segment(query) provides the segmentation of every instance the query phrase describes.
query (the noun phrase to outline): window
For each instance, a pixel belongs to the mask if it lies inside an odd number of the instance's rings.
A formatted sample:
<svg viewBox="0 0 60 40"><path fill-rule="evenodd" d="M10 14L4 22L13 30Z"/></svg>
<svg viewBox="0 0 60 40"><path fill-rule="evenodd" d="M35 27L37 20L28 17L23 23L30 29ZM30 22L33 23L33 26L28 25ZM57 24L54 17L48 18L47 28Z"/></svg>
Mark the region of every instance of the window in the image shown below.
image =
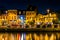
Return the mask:
<svg viewBox="0 0 60 40"><path fill-rule="evenodd" d="M28 20L28 17L27 18Z"/></svg>
<svg viewBox="0 0 60 40"><path fill-rule="evenodd" d="M37 19L36 18L36 20L37 20Z"/></svg>
<svg viewBox="0 0 60 40"><path fill-rule="evenodd" d="M16 21L15 19L14 21Z"/></svg>
<svg viewBox="0 0 60 40"><path fill-rule="evenodd" d="M40 19L39 18L39 20L40 20Z"/></svg>
<svg viewBox="0 0 60 40"><path fill-rule="evenodd" d="M42 21L44 21L43 17L41 20Z"/></svg>
<svg viewBox="0 0 60 40"><path fill-rule="evenodd" d="M7 20L7 15L6 18Z"/></svg>
<svg viewBox="0 0 60 40"><path fill-rule="evenodd" d="M3 18L4 19L5 19L4 15Z"/></svg>
<svg viewBox="0 0 60 40"><path fill-rule="evenodd" d="M14 19L16 19L16 16L14 16Z"/></svg>
<svg viewBox="0 0 60 40"><path fill-rule="evenodd" d="M10 21L12 21L11 19Z"/></svg>
<svg viewBox="0 0 60 40"><path fill-rule="evenodd" d="M13 15L12 18L13 20Z"/></svg>
<svg viewBox="0 0 60 40"><path fill-rule="evenodd" d="M31 14L34 15L34 13Z"/></svg>
<svg viewBox="0 0 60 40"><path fill-rule="evenodd" d="M31 20L31 17L30 18Z"/></svg>
<svg viewBox="0 0 60 40"><path fill-rule="evenodd" d="M30 14L31 16L31 13Z"/></svg>

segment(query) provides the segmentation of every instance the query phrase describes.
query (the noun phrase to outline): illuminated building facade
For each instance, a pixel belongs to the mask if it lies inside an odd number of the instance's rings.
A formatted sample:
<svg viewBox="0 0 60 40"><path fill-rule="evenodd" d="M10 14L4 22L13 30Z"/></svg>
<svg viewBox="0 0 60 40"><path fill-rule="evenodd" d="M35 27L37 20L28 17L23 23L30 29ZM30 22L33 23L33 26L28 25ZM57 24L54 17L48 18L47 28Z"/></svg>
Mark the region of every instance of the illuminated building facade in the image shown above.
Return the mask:
<svg viewBox="0 0 60 40"><path fill-rule="evenodd" d="M38 13L37 15L37 12L32 10L27 11L29 10L8 10L7 9L6 14L4 14L0 15L0 25L4 25L3 24L7 25L10 24L8 25L15 24L16 25L17 23L17 26L27 24L28 24L30 28L31 24L31 22L35 22L33 24L36 26L35 24L41 24L39 23L49 24L53 24L53 20L54 21L58 20L57 15L55 12L49 13L45 15Z"/></svg>
<svg viewBox="0 0 60 40"><path fill-rule="evenodd" d="M17 10L9 10L7 11L8 15L8 22L10 25L13 21L13 23L16 22L17 24Z"/></svg>
<svg viewBox="0 0 60 40"><path fill-rule="evenodd" d="M43 22L44 18L43 20L43 15L42 14L38 14L35 18L35 23L38 23Z"/></svg>
<svg viewBox="0 0 60 40"><path fill-rule="evenodd" d="M26 23L27 23L35 19L36 13L35 11L26 11Z"/></svg>
<svg viewBox="0 0 60 40"><path fill-rule="evenodd" d="M57 20L58 19L56 13L52 13L54 14L50 13L46 15L40 14L38 14L35 19L36 24L37 23L42 23L40 22L47 23L49 23L47 22L51 23L54 21L52 20Z"/></svg>

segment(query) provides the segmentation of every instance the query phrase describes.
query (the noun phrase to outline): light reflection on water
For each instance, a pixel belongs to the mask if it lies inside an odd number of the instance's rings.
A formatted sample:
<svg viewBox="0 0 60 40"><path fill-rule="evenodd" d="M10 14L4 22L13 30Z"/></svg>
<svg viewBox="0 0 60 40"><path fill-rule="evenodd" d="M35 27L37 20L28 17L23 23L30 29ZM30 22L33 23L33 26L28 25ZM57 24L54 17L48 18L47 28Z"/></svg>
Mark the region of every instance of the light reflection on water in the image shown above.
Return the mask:
<svg viewBox="0 0 60 40"><path fill-rule="evenodd" d="M60 33L0 33L0 40L60 40L59 37L60 39Z"/></svg>

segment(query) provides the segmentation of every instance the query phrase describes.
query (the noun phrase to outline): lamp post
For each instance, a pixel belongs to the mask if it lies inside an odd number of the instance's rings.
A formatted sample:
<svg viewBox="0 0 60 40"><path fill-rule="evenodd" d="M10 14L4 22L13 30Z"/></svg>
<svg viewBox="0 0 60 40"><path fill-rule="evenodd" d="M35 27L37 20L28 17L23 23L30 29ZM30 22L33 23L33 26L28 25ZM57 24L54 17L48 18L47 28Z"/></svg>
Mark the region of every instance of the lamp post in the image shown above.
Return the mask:
<svg viewBox="0 0 60 40"><path fill-rule="evenodd" d="M51 10L47 9L47 13L49 13L49 11Z"/></svg>

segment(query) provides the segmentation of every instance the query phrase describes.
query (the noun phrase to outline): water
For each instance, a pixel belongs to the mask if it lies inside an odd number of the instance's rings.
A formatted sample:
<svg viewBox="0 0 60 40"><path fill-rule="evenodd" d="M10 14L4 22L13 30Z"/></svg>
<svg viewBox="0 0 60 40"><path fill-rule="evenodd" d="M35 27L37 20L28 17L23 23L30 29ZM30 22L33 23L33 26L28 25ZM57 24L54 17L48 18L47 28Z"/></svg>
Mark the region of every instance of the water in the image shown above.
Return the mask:
<svg viewBox="0 0 60 40"><path fill-rule="evenodd" d="M26 32L22 33L0 33L0 40L60 40L60 33L58 32L31 32L33 33L29 32L25 33Z"/></svg>

